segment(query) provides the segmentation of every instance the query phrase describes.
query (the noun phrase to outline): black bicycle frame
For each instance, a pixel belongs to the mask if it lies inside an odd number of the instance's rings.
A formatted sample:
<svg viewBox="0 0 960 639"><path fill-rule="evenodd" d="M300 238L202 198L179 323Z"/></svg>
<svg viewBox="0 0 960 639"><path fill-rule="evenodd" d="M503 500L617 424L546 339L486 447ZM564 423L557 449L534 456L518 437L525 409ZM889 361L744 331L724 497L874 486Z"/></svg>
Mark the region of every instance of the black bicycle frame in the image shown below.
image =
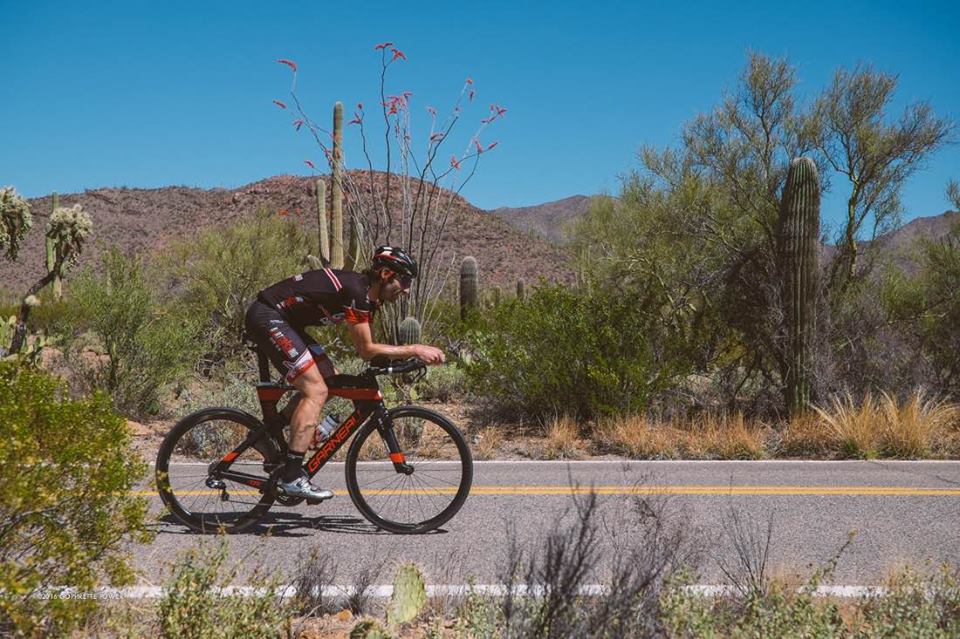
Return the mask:
<svg viewBox="0 0 960 639"><path fill-rule="evenodd" d="M411 468L406 464L375 376L369 375L354 376L340 374L325 379L329 395L353 400L355 409L335 430L323 444L306 462L305 467L309 477L313 477L367 419L373 417L376 421L378 431L383 439L396 472L409 474ZM269 381L269 368L265 365L267 359L258 353L261 382L256 385L257 394L262 410L264 427L253 430L240 444L221 459L211 464L209 471L212 476L263 489L263 478L228 469L233 461L249 448L268 436L272 437L280 446L282 453L286 450L282 429L287 423L276 407L285 394L296 389L291 385Z"/></svg>

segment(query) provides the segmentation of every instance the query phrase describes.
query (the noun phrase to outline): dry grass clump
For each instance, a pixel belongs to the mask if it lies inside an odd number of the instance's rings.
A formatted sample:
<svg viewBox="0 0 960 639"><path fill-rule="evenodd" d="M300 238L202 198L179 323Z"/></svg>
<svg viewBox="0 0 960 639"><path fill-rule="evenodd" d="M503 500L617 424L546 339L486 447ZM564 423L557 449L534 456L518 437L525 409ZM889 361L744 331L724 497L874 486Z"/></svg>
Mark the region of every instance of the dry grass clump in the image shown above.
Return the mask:
<svg viewBox="0 0 960 639"><path fill-rule="evenodd" d="M576 459L584 457L586 453L586 447L584 441L580 439L576 422L569 416L556 417L548 426L542 454L547 459Z"/></svg>
<svg viewBox="0 0 960 639"><path fill-rule="evenodd" d="M792 420L784 433L783 450L788 454L831 455L848 458L898 457L909 458L946 456L960 452L960 406L925 398L921 390L902 403L886 392L878 399L868 394L859 405L849 394L834 398L829 408L815 407L814 413Z"/></svg>
<svg viewBox="0 0 960 639"><path fill-rule="evenodd" d="M595 442L603 449L610 450L635 458L648 459L756 459L766 456L766 427L758 423L750 423L739 413L731 416L721 415L705 415L691 422L655 422L644 416L617 416L600 420L596 425L593 432Z"/></svg>

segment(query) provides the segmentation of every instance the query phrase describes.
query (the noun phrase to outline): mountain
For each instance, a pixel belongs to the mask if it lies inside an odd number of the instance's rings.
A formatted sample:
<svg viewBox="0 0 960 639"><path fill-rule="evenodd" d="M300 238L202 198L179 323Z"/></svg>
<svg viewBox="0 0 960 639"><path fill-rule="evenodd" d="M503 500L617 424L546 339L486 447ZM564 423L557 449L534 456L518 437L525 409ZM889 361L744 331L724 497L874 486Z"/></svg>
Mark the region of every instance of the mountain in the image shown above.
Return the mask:
<svg viewBox="0 0 960 639"><path fill-rule="evenodd" d="M571 221L583 215L588 211L592 197L581 195L575 195L563 199L537 205L516 208L508 207L500 207L489 212L494 215L506 220L516 227L556 243L562 243L565 238L564 233L564 226Z"/></svg>
<svg viewBox="0 0 960 639"><path fill-rule="evenodd" d="M103 188L59 196L62 207L80 203L93 219L94 231L80 260L80 267L98 264L98 255L105 245L116 244L125 251L149 254L159 250L172 241L194 237L201 229L222 227L238 220L253 216L261 206L273 211L303 212L302 219L307 228L316 228L315 203L315 178L280 175L234 189L205 189L176 186L153 189L123 188ZM532 284L541 276L556 282L574 282L573 270L567 266L568 256L559 246L542 239L530 237L502 218L483 211L460 197L444 191L450 202L450 214L440 251L460 258L470 255L477 257L481 286L499 285L511 291L519 277ZM29 199L34 222L15 263L0 259L0 293L7 298L16 297L43 275L43 237L52 204L52 196ZM392 179L392 201L401 198L399 180L395 175ZM355 176L357 184L369 184L370 175ZM384 174L375 174L373 179L385 186ZM456 288L456 270L454 266L451 285Z"/></svg>

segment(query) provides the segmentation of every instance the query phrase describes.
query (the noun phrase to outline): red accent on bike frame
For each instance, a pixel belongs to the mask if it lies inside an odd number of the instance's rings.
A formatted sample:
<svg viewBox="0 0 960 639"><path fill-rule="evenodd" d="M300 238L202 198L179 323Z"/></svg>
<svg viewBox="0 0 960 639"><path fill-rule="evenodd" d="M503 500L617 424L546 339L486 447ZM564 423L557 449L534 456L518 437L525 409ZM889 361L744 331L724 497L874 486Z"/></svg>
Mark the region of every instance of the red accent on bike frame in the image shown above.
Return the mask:
<svg viewBox="0 0 960 639"><path fill-rule="evenodd" d="M287 391L287 390L280 388L274 388L269 387L265 388L257 388L258 399L262 401L279 401Z"/></svg>
<svg viewBox="0 0 960 639"><path fill-rule="evenodd" d="M223 459L224 462L231 462L238 457L239 453L235 451L231 451L224 456Z"/></svg>
<svg viewBox="0 0 960 639"><path fill-rule="evenodd" d="M401 464L405 463L405 457L403 453L390 453L389 457L393 463Z"/></svg>
<svg viewBox="0 0 960 639"><path fill-rule="evenodd" d="M330 388L328 392L331 395L353 400L382 400L383 396L378 389L358 389L336 388Z"/></svg>
<svg viewBox="0 0 960 639"><path fill-rule="evenodd" d="M250 480L249 483L252 487L257 487L257 488L261 487L263 482L260 480Z"/></svg>

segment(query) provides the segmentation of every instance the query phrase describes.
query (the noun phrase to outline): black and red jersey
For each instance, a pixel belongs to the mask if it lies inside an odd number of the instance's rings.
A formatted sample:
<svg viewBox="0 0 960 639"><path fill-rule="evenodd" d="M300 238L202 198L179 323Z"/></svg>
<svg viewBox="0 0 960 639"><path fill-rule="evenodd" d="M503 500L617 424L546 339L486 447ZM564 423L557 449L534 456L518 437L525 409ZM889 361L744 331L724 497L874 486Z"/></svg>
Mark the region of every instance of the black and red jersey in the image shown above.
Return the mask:
<svg viewBox="0 0 960 639"><path fill-rule="evenodd" d="M364 274L327 268L305 272L286 279L261 291L258 296L259 300L280 312L291 325L299 327L338 324L345 321L352 324L369 323L380 303L368 300L369 282Z"/></svg>

